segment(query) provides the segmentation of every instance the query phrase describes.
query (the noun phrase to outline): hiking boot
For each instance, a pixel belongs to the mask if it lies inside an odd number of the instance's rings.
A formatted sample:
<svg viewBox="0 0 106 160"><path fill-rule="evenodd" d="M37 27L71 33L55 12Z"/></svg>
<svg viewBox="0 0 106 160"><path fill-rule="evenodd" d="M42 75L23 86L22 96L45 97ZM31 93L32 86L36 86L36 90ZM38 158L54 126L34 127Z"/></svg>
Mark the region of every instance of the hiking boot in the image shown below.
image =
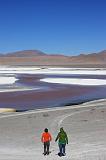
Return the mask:
<svg viewBox="0 0 106 160"><path fill-rule="evenodd" d="M66 154L67 153L62 153L62 156L65 156Z"/></svg>
<svg viewBox="0 0 106 160"><path fill-rule="evenodd" d="M61 157L62 155L63 154L59 152L58 155L59 156Z"/></svg>
<svg viewBox="0 0 106 160"><path fill-rule="evenodd" d="M47 155L49 155L49 152L47 152Z"/></svg>
<svg viewBox="0 0 106 160"><path fill-rule="evenodd" d="M42 154L44 154L44 157L47 153L46 152Z"/></svg>

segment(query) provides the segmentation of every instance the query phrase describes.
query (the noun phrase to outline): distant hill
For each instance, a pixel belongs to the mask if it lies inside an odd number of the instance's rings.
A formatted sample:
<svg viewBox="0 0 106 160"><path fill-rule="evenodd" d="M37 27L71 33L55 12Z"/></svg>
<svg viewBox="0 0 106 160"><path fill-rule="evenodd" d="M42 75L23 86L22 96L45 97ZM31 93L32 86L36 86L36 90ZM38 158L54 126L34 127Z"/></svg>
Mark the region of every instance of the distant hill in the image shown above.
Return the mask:
<svg viewBox="0 0 106 160"><path fill-rule="evenodd" d="M80 63L106 63L106 50L96 53L86 54L81 54L77 56L72 56L72 58L73 62Z"/></svg>
<svg viewBox="0 0 106 160"><path fill-rule="evenodd" d="M9 53L6 54L5 57L31 57L38 56L42 56L46 55L46 54L38 50L22 50L24 51L20 51Z"/></svg>
<svg viewBox="0 0 106 160"><path fill-rule="evenodd" d="M25 65L29 66L33 65L38 66L63 66L80 67L106 67L106 50L97 53L85 54L81 54L77 56L67 56L56 54L48 54L41 52L43 51L35 50L23 50L25 51L21 51L10 53L8 53L4 55L0 55L0 65Z"/></svg>

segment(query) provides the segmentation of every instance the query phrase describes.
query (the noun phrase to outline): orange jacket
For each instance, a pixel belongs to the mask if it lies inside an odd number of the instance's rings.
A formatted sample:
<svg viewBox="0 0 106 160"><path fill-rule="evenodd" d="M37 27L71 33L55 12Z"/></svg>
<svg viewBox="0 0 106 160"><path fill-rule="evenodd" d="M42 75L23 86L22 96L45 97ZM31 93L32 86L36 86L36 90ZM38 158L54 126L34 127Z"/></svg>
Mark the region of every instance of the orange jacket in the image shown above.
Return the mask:
<svg viewBox="0 0 106 160"><path fill-rule="evenodd" d="M42 135L41 140L43 143L46 142L53 140L52 139L51 134L48 132L44 132Z"/></svg>

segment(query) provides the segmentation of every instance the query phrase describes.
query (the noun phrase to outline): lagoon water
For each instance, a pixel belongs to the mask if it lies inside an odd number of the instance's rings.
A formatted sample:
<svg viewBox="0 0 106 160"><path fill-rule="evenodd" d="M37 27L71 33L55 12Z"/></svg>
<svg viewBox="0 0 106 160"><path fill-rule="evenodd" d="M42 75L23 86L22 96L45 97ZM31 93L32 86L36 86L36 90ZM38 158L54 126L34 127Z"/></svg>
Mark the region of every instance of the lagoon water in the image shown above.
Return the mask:
<svg viewBox="0 0 106 160"><path fill-rule="evenodd" d="M26 68L14 67L16 68L7 67L4 67L0 68L0 107L4 108L4 107L8 108L9 107L14 108L21 111L26 110L38 108L49 107L57 106L61 106L80 103L87 101L93 100L95 99L106 98L106 69L89 69L87 68L83 69L79 68L75 69L71 68L33 68L35 67Z"/></svg>

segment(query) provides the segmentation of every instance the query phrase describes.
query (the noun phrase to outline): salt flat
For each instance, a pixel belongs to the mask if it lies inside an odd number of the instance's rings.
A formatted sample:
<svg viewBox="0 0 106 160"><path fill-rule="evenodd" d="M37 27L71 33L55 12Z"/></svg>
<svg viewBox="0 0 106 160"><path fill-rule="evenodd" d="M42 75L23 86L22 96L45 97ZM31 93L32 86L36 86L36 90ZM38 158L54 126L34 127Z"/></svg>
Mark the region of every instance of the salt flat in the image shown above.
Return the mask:
<svg viewBox="0 0 106 160"><path fill-rule="evenodd" d="M92 86L99 85L106 85L106 80L98 79L86 79L82 78L84 79L80 78L46 78L39 80L41 81L51 83L67 84L82 85L87 85L85 86L91 85L89 86L94 85Z"/></svg>
<svg viewBox="0 0 106 160"><path fill-rule="evenodd" d="M105 160L106 158L106 103L106 99L101 99L103 100L94 101L79 105L58 108L33 110L28 112L19 113L1 114L0 117L0 160L43 160L47 159L48 160L56 160L60 159L69 160ZM66 157L61 158L57 156L58 151L58 147L54 140L61 126L66 130L69 138L69 143L67 146ZM49 128L50 131L53 137L53 142L52 140L50 151L51 149L51 154L45 157L42 155L43 151L43 146L40 140L41 134L45 127Z"/></svg>
<svg viewBox="0 0 106 160"><path fill-rule="evenodd" d="M19 80L17 79L13 76L14 77L10 76L12 77L5 77L1 76L3 77L0 76L0 85L11 84L15 83L15 81Z"/></svg>
<svg viewBox="0 0 106 160"><path fill-rule="evenodd" d="M0 74L19 74L17 73L22 74L50 74L48 75L55 74L78 74L76 75L80 74L83 75L81 74L90 75L106 75L106 68L100 68L102 69L96 68L74 68L76 69L70 68L44 68L28 67L29 68L23 67L1 67L0 70Z"/></svg>
<svg viewBox="0 0 106 160"><path fill-rule="evenodd" d="M13 84L19 80L20 79L16 78L16 74L32 74L36 75L40 74L47 75L104 75L105 77L106 73L106 69L102 69L94 68L96 69L90 68L75 68L77 69L69 68L47 68L41 69L43 68L28 67L30 68L24 67L7 67L4 66L0 67L0 85L4 85ZM83 79L79 77L80 78L46 78L39 80L41 81L51 83L71 84L80 85L106 85L106 80L104 79L85 79L83 77ZM31 90L33 90L33 88L26 88L28 87L20 89L20 88L11 89L11 91ZM4 92L5 92L9 91L5 89ZM3 90L0 90L0 92L3 92ZM37 87L36 89L38 89Z"/></svg>

